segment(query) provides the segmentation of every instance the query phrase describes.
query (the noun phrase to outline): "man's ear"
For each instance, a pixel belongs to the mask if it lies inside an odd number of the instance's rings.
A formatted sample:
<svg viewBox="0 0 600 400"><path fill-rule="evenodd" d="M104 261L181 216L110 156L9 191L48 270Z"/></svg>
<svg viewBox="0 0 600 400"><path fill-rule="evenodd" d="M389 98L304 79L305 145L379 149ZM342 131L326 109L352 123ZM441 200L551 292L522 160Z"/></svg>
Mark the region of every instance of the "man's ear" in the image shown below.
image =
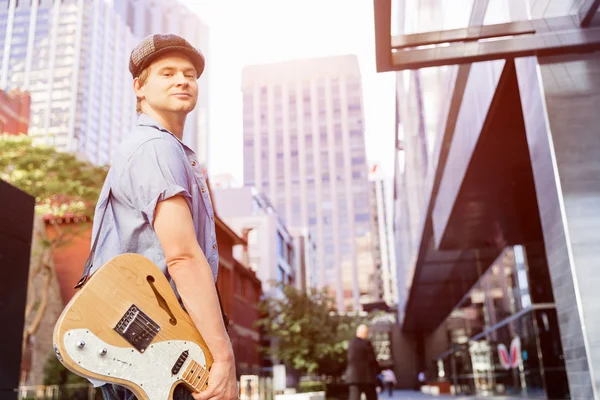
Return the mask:
<svg viewBox="0 0 600 400"><path fill-rule="evenodd" d="M144 99L145 97L144 90L144 86L142 85L141 84L139 77L138 77L133 80L133 86L134 92L137 98L140 99Z"/></svg>

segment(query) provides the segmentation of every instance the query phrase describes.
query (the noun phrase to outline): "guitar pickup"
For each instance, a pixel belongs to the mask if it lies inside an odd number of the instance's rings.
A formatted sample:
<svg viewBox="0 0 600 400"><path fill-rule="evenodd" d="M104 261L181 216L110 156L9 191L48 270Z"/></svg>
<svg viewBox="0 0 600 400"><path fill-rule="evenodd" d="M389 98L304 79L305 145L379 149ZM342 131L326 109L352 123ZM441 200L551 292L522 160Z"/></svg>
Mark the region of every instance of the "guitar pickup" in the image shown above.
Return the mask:
<svg viewBox="0 0 600 400"><path fill-rule="evenodd" d="M114 328L114 330L135 348L142 353L146 350L149 345L160 330L159 325L151 319L135 305L132 305L118 322Z"/></svg>
<svg viewBox="0 0 600 400"><path fill-rule="evenodd" d="M187 350L183 352L182 352L178 359L174 365L171 371L172 375L177 375L179 372L184 363L187 359L189 355L189 351Z"/></svg>

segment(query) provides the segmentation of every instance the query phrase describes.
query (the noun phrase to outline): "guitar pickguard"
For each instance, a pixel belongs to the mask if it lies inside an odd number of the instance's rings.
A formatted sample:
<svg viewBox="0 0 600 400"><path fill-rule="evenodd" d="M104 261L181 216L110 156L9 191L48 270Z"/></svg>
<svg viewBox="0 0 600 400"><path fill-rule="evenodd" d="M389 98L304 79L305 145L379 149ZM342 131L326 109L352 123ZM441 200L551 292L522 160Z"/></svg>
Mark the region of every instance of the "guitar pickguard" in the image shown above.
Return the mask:
<svg viewBox="0 0 600 400"><path fill-rule="evenodd" d="M196 343L180 340L163 341L149 345L145 352L141 353L135 349L113 346L106 343L89 330L83 329L74 329L66 332L64 336L64 348L69 357L81 367L87 371L103 376L108 381L114 382L114 378L126 380L137 386L144 391L150 400L163 400L168 398L172 386L177 382L182 380L181 375L188 363L194 361L206 369L206 361L203 351ZM188 354L177 375L172 375L172 367L181 360L182 353L187 351ZM93 379L100 379L97 377L88 376Z"/></svg>

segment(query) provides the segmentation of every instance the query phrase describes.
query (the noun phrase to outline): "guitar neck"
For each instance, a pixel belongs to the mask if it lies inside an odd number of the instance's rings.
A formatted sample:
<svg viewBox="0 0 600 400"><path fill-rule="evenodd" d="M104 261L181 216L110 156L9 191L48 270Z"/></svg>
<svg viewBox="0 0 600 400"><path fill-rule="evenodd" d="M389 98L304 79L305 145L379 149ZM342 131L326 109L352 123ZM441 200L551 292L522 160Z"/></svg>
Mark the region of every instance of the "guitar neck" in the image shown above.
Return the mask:
<svg viewBox="0 0 600 400"><path fill-rule="evenodd" d="M191 361L182 375L182 378L186 383L197 391L202 391L207 384L209 375L208 371L199 364L193 360Z"/></svg>

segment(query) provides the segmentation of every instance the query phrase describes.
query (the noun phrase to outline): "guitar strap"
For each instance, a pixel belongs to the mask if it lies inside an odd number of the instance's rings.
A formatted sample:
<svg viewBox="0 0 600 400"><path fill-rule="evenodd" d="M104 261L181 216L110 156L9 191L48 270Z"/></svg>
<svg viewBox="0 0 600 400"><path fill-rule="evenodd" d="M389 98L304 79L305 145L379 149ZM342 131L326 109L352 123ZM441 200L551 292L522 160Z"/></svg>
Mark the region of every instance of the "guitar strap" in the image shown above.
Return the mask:
<svg viewBox="0 0 600 400"><path fill-rule="evenodd" d="M84 266L84 270L81 278L78 282L74 287L76 289L82 287L89 278L91 268L92 268L96 249L101 230L108 206L112 197L112 189L109 189L109 193L107 199L106 204L102 213L99 225L98 230L94 239L90 253L86 261ZM230 322L228 316L224 312L221 299L218 288L217 283L215 281L215 287L222 316L225 327L227 332L229 333L229 324Z"/></svg>

